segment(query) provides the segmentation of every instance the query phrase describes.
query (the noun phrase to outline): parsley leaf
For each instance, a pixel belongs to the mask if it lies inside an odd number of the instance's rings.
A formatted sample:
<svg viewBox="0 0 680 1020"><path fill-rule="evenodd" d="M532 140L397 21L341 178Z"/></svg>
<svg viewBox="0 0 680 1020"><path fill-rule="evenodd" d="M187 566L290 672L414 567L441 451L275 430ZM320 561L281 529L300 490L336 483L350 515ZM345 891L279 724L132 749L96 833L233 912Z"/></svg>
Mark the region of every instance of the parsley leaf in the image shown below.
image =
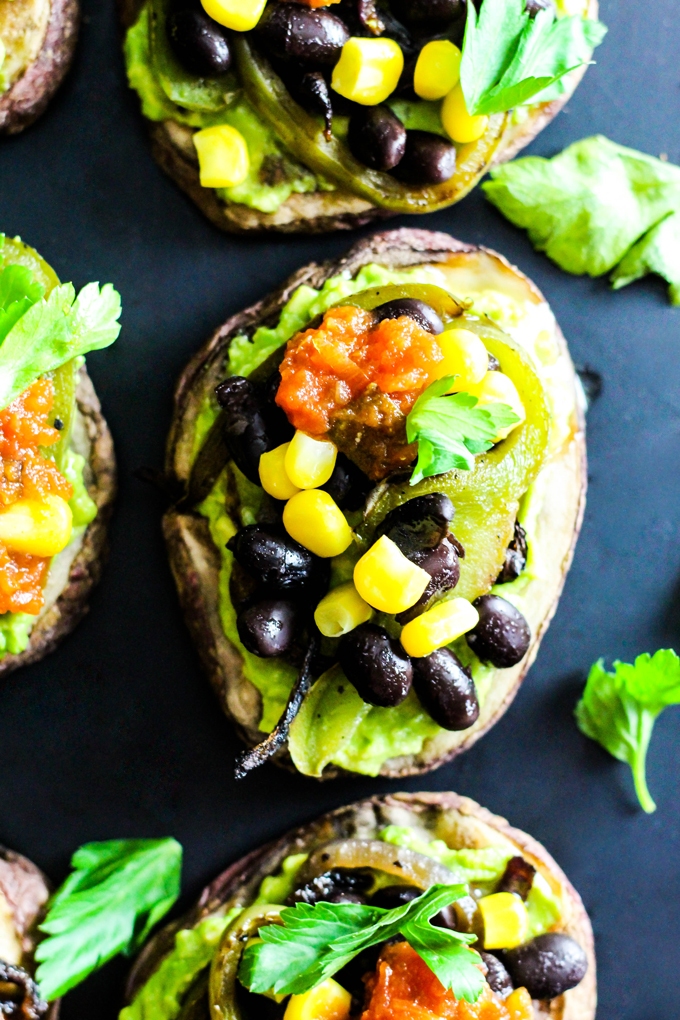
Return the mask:
<svg viewBox="0 0 680 1020"><path fill-rule="evenodd" d="M62 995L120 952L130 955L141 946L151 929L170 909L179 895L182 848L174 839L116 840L87 844L74 853L71 864L74 870L51 899L47 915L39 929L49 936L37 947L36 958L40 963L36 977L44 998L51 1001Z"/></svg>
<svg viewBox="0 0 680 1020"><path fill-rule="evenodd" d="M416 401L406 420L407 441L418 443L418 460L409 484L414 485L424 478L443 473L453 469L470 470L474 467L474 455L485 452L491 448L500 430L516 423L521 420L507 404L494 404L478 407L478 398L468 393L445 394L454 386L455 377L451 376L436 381L429 386Z"/></svg>
<svg viewBox="0 0 680 1020"><path fill-rule="evenodd" d="M71 283L55 287L47 298L31 304L11 327L3 339L0 330L0 408L4 408L39 376L55 369L75 357L108 346L114 342L120 331L118 320L121 313L120 296L110 283L100 289L97 283L87 284L77 296ZM9 315L14 305L10 305L4 314Z"/></svg>
<svg viewBox="0 0 680 1020"><path fill-rule="evenodd" d="M320 902L313 905L301 903L281 911L282 925L267 925L258 931L259 940L245 947L239 971L239 980L254 993L300 994L313 988L340 970L363 950L401 934L434 972L445 987L453 989L455 996L474 1003L485 987L477 953L467 948L476 936L433 927L428 920L443 908L466 894L467 885L435 885L414 901L392 910L357 904L335 904Z"/></svg>
<svg viewBox="0 0 680 1020"><path fill-rule="evenodd" d="M20 265L8 265L0 271L0 341L4 338L17 321L29 308L43 297L44 289L35 279L30 269Z"/></svg>
<svg viewBox="0 0 680 1020"><path fill-rule="evenodd" d="M638 656L633 664L614 661L612 673L605 671L603 660L599 660L591 668L584 693L576 708L576 717L579 728L587 736L597 741L616 758L631 765L638 800L645 811L651 813L657 808L646 785L646 756L655 721L663 709L670 705L680 704L680 659L673 650L659 650L652 656L645 654Z"/></svg>
<svg viewBox="0 0 680 1020"><path fill-rule="evenodd" d="M612 276L613 287L620 288L650 272L658 273L669 282L671 303L680 305L680 167L617 144L602 136L594 136L574 143L552 159L526 156L491 171L492 180L482 185L487 197L513 224L528 230L530 239L537 249L543 251L564 270L576 274L602 275L617 267Z"/></svg>
<svg viewBox="0 0 680 1020"><path fill-rule="evenodd" d="M603 39L607 29L601 22L576 16L557 18L552 8L541 10L532 19L525 9L525 0L484 0L479 15L473 3L468 4L461 65L461 85L468 110L474 115L499 113L530 102L544 102L563 94L565 86L562 80L565 75L589 61L593 50Z"/></svg>

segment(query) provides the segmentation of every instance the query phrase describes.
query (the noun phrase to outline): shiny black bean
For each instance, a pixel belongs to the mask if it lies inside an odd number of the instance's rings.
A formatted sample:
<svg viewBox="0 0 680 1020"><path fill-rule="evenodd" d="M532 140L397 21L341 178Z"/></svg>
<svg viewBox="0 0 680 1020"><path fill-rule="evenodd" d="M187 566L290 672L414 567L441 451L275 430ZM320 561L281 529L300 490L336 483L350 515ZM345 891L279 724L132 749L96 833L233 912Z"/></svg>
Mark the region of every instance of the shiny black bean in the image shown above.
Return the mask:
<svg viewBox="0 0 680 1020"><path fill-rule="evenodd" d="M225 440L233 460L250 481L260 485L258 468L260 456L274 445L270 440L269 432L261 410L261 403L251 382L243 377L233 376L217 386L215 392L219 403L223 410L222 416Z"/></svg>
<svg viewBox="0 0 680 1020"><path fill-rule="evenodd" d="M361 869L337 868L317 876L305 885L296 889L287 900L292 904L300 902L313 904L321 901L339 903L347 902L362 903L367 902L365 894L374 882L372 874L368 869Z"/></svg>
<svg viewBox="0 0 680 1020"><path fill-rule="evenodd" d="M346 509L351 511L360 509L364 505L367 495L375 485L360 469L343 454L339 452L334 470L328 482L320 488L330 494L341 509Z"/></svg>
<svg viewBox="0 0 680 1020"><path fill-rule="evenodd" d="M249 651L260 657L266 658L283 655L290 649L295 635L298 611L293 603L283 600L264 600L242 611L237 618L237 628L240 640Z"/></svg>
<svg viewBox="0 0 680 1020"><path fill-rule="evenodd" d="M449 535L437 546L431 550L425 550L413 553L409 558L415 563L431 575L431 579L420 599L414 605L397 616L397 622L404 625L424 612L429 602L435 594L452 590L457 584L460 577L460 567L459 556L465 553L460 544L453 535Z"/></svg>
<svg viewBox="0 0 680 1020"><path fill-rule="evenodd" d="M423 891L417 887L404 885L392 885L380 889L372 896L370 901L371 905L386 909L394 909L410 902L421 895Z"/></svg>
<svg viewBox="0 0 680 1020"><path fill-rule="evenodd" d="M201 76L214 76L226 73L232 64L232 55L229 40L225 29L212 19L201 9L187 8L173 12L167 19L166 30L171 47L175 55L184 68L191 73Z"/></svg>
<svg viewBox="0 0 680 1020"><path fill-rule="evenodd" d="M268 436L272 437L273 445L280 445L292 439L296 429L289 421L283 409L276 404L276 396L281 383L281 375L278 368L268 379L262 388L261 393L262 403L261 412L265 422Z"/></svg>
<svg viewBox="0 0 680 1020"><path fill-rule="evenodd" d="M393 0L393 8L397 16L408 25L431 28L447 26L453 21L465 19L466 9L466 0Z"/></svg>
<svg viewBox="0 0 680 1020"><path fill-rule="evenodd" d="M333 111L332 99L328 83L320 71L312 71L303 75L298 88L298 96L305 108L323 117L324 121L324 135L327 141L332 139Z"/></svg>
<svg viewBox="0 0 680 1020"><path fill-rule="evenodd" d="M281 60L292 61L315 68L332 67L339 58L342 48L351 35L341 19L325 9L314 9L294 3L273 3L268 6L255 31L260 42L271 55Z"/></svg>
<svg viewBox="0 0 680 1020"><path fill-rule="evenodd" d="M328 577L328 565L287 535L277 533L274 529L260 525L250 525L240 530L227 544L227 548L233 553L236 560L261 588L271 594L285 595L292 598L312 594L318 590L324 590Z"/></svg>
<svg viewBox="0 0 680 1020"><path fill-rule="evenodd" d="M380 105L369 107L362 107L350 117L347 141L350 150L357 160L370 168L381 171L388 171L396 167L405 154L407 132L399 118L387 106Z"/></svg>
<svg viewBox="0 0 680 1020"><path fill-rule="evenodd" d="M483 962L487 969L486 980L493 992L504 1000L513 990L513 983L510 975L504 965L498 957L487 951L479 950Z"/></svg>
<svg viewBox="0 0 680 1020"><path fill-rule="evenodd" d="M470 934L476 934L479 938L483 932L483 922L477 901L472 896L467 895L444 908L433 918L432 923L436 926Z"/></svg>
<svg viewBox="0 0 680 1020"><path fill-rule="evenodd" d="M376 539L384 535L390 538L408 558L426 549L433 549L446 537L450 523L453 518L455 510L449 497L442 493L434 492L408 500L390 511L376 529Z"/></svg>
<svg viewBox="0 0 680 1020"><path fill-rule="evenodd" d="M388 302L374 309L380 320L387 319L394 319L404 316L411 318L424 329L433 334L437 335L443 332L444 326L438 314L431 306L420 300L412 298L404 298Z"/></svg>
<svg viewBox="0 0 680 1020"><path fill-rule="evenodd" d="M411 661L398 641L392 639L386 630L374 624L363 624L342 638L338 650L339 663L348 680L352 683L363 700L370 704L383 707L394 707L405 700L411 687L412 677Z"/></svg>
<svg viewBox="0 0 680 1020"><path fill-rule="evenodd" d="M525 10L534 18L541 10L549 9L555 11L555 5L553 0L526 0Z"/></svg>
<svg viewBox="0 0 680 1020"><path fill-rule="evenodd" d="M514 536L506 551L505 563L496 581L497 584L509 583L517 579L525 568L527 556L527 551L526 533L520 524L516 520L514 530Z"/></svg>
<svg viewBox="0 0 680 1020"><path fill-rule="evenodd" d="M532 887L536 869L520 855L510 858L496 891L501 891L514 893L526 900Z"/></svg>
<svg viewBox="0 0 680 1020"><path fill-rule="evenodd" d="M516 986L525 986L533 999L548 1000L561 995L578 984L586 974L588 963L586 953L576 941L566 934L552 932L538 936L527 943L515 949L504 952L503 960Z"/></svg>
<svg viewBox="0 0 680 1020"><path fill-rule="evenodd" d="M423 706L437 724L450 731L464 730L472 726L479 716L479 705L474 682L455 654L446 648L442 648L425 657L412 659L413 675L413 686Z"/></svg>
<svg viewBox="0 0 680 1020"><path fill-rule="evenodd" d="M260 592L259 584L242 568L238 562L233 562L229 580L229 590L231 602L237 613L251 605L256 601Z"/></svg>
<svg viewBox="0 0 680 1020"><path fill-rule="evenodd" d="M447 182L453 177L456 167L456 150L454 145L438 135L430 132L410 129L407 133L406 150L404 156L392 173L398 180L409 185L418 186L436 185Z"/></svg>
<svg viewBox="0 0 680 1020"><path fill-rule="evenodd" d="M490 663L497 668L508 668L520 662L528 650L531 639L531 631L525 618L511 603L497 595L488 594L480 597L473 603L479 614L479 620L475 628L466 635L467 644L481 661Z"/></svg>

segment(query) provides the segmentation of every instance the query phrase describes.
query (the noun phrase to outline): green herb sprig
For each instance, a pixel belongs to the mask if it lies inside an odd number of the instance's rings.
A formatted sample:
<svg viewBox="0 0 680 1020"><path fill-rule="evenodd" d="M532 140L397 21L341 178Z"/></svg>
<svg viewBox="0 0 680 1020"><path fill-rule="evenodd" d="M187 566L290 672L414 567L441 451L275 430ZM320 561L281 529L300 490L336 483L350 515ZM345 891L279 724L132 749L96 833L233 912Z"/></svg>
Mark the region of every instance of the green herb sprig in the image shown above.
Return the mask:
<svg viewBox="0 0 680 1020"><path fill-rule="evenodd" d="M268 925L258 930L259 941L251 943L244 951L239 971L240 982L254 993L301 994L313 988L336 973L362 951L401 934L447 988L451 988L457 998L472 1002L478 999L484 987L479 955L468 947L476 937L432 926L428 920L445 907L468 893L466 885L434 885L420 897L403 906L391 910L359 904L301 903L281 911L282 925Z"/></svg>
<svg viewBox="0 0 680 1020"><path fill-rule="evenodd" d="M532 19L525 8L525 0L484 0L478 15L474 3L467 4L467 17L461 64L461 85L469 112L474 115L499 113L532 102L544 102L556 98L565 91L564 76L589 61L594 48L602 42L607 30L601 22L577 16L557 18L553 8L541 10Z"/></svg>
<svg viewBox="0 0 680 1020"><path fill-rule="evenodd" d="M182 857L182 847L173 839L116 840L86 844L75 853L71 862L73 871L51 899L47 915L39 929L49 936L37 946L36 957L40 964L36 976L43 997L52 1002L120 952L129 955L138 950L155 924L169 911L179 895Z"/></svg>
<svg viewBox="0 0 680 1020"><path fill-rule="evenodd" d="M470 470L474 467L474 455L490 450L500 430L521 421L510 406L502 403L478 406L478 398L468 393L447 394L455 384L455 376L448 376L434 382L417 399L406 421L407 441L418 443L418 459L410 482L412 486L423 479L455 469Z"/></svg>
<svg viewBox="0 0 680 1020"><path fill-rule="evenodd" d="M655 811L656 806L649 792L646 779L646 756L656 718L666 706L680 704L680 659L673 650L659 650L652 656L645 654L638 656L632 665L615 660L611 674L604 667L604 661L600 660L592 666L583 695L576 708L576 717L579 728L587 736L597 741L615 757L631 766L636 792L641 806L648 813Z"/></svg>

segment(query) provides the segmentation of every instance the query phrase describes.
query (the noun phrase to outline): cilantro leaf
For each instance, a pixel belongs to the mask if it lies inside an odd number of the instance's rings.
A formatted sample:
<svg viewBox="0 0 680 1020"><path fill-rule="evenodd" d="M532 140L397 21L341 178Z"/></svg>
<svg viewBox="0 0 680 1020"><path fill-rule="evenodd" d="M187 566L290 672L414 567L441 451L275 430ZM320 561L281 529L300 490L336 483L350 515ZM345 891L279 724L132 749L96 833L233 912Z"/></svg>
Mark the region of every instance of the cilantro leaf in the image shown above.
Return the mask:
<svg viewBox="0 0 680 1020"><path fill-rule="evenodd" d="M577 725L585 735L597 741L616 758L631 765L638 800L645 811L651 813L657 808L646 785L646 756L655 720L664 708L670 705L680 704L680 659L673 650L659 650L652 656L645 654L638 656L633 664L614 661L612 673L605 671L603 660L599 660L591 668L584 693L576 708Z"/></svg>
<svg viewBox="0 0 680 1020"><path fill-rule="evenodd" d="M453 469L470 470L474 467L474 455L485 452L492 446L500 430L521 420L507 404L493 404L478 407L478 398L468 393L445 394L455 385L455 377L451 376L436 381L429 386L416 401L406 420L407 441L418 443L418 460L410 481L412 486L424 478L443 473Z"/></svg>
<svg viewBox="0 0 680 1020"><path fill-rule="evenodd" d="M620 288L652 271L669 281L671 302L680 304L680 167L619 145L602 136L594 136L575 143L553 158L524 157L491 171L492 180L481 185L489 199L513 224L528 230L531 242L567 272L598 276L615 269L612 279L614 288Z"/></svg>
<svg viewBox="0 0 680 1020"><path fill-rule="evenodd" d="M468 110L473 115L499 113L530 102L547 101L565 92L564 76L589 61L593 50L603 39L607 29L601 22L576 16L557 18L553 8L541 10L532 19L525 9L525 0L484 0L478 15L474 4L468 4L461 65L461 85Z"/></svg>
<svg viewBox="0 0 680 1020"><path fill-rule="evenodd" d="M44 289L41 284L36 281L30 269L20 265L8 265L0 271L0 342L4 338L17 321L29 308L43 297Z"/></svg>
<svg viewBox="0 0 680 1020"><path fill-rule="evenodd" d="M47 298L33 303L12 326L0 344L0 408L4 408L40 375L53 370L75 357L108 346L115 341L120 331L118 320L121 312L120 296L109 283L100 289L97 283L87 284L76 297L73 285L69 283L55 288Z"/></svg>
<svg viewBox="0 0 680 1020"><path fill-rule="evenodd" d="M181 845L172 839L117 840L86 844L74 854L71 865L74 870L51 899L47 915L39 929L49 936L39 944L35 957L40 963L36 976L43 997L49 1000L58 998L118 953L129 955L139 948L152 928L170 909L179 895L182 852Z"/></svg>
<svg viewBox="0 0 680 1020"><path fill-rule="evenodd" d="M281 911L282 925L267 925L258 931L260 941L252 942L244 951L239 971L239 980L254 993L300 994L313 988L340 970L363 950L401 934L432 970L446 988L452 988L456 997L475 1002L484 988L484 979L478 967L479 955L467 948L476 936L433 927L428 920L443 908L466 894L467 885L435 885L414 901L392 910L358 904L334 904L321 902L313 905L300 903Z"/></svg>

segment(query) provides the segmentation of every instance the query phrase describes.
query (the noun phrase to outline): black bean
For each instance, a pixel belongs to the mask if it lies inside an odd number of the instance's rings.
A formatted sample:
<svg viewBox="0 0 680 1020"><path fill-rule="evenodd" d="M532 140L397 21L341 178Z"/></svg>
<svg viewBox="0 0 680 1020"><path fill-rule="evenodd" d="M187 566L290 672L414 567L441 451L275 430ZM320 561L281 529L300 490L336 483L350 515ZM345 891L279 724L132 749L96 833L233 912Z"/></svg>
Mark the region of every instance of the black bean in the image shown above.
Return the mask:
<svg viewBox="0 0 680 1020"><path fill-rule="evenodd" d="M333 67L339 58L342 48L351 35L341 19L325 9L314 9L294 3L274 3L267 7L255 31L260 41L269 54L279 59L307 65L314 68Z"/></svg>
<svg viewBox="0 0 680 1020"><path fill-rule="evenodd" d="M332 137L333 115L333 107L331 94L328 83L320 71L311 71L303 75L297 90L298 99L306 109L323 117L324 121L324 136L328 142Z"/></svg>
<svg viewBox="0 0 680 1020"><path fill-rule="evenodd" d="M261 593L260 588L256 581L242 568L238 562L233 562L229 580L229 590L231 602L237 613L253 604Z"/></svg>
<svg viewBox="0 0 680 1020"><path fill-rule="evenodd" d="M476 599L473 604L478 611L480 618L475 628L466 635L467 644L481 661L490 663L497 668L508 668L520 662L528 650L531 639L531 631L525 618L511 603L497 595L487 594Z"/></svg>
<svg viewBox="0 0 680 1020"><path fill-rule="evenodd" d="M533 999L548 1000L561 995L578 984L586 974L588 963L586 953L576 941L566 934L551 932L539 936L518 948L506 951L503 955L503 960L516 986L525 986Z"/></svg>
<svg viewBox="0 0 680 1020"><path fill-rule="evenodd" d="M281 382L281 375L278 369L267 379L261 391L262 406L261 412L264 419L268 435L272 437L274 445L280 445L292 439L296 429L289 421L283 409L277 405L275 401Z"/></svg>
<svg viewBox="0 0 680 1020"><path fill-rule="evenodd" d="M526 0L525 10L534 18L539 11L549 9L555 11L555 7L554 0Z"/></svg>
<svg viewBox="0 0 680 1020"><path fill-rule="evenodd" d="M233 553L236 560L261 588L271 594L285 595L293 598L324 591L328 581L328 563L318 558L290 537L264 525L250 525L240 530L226 545Z"/></svg>
<svg viewBox="0 0 680 1020"><path fill-rule="evenodd" d="M527 551L526 533L517 520L514 527L514 536L507 549L504 565L496 580L497 584L509 583L518 578L526 566Z"/></svg>
<svg viewBox="0 0 680 1020"><path fill-rule="evenodd" d="M305 885L296 889L287 900L292 904L300 902L313 904L321 901L339 903L347 902L362 903L367 902L365 894L374 882L372 874L368 869L358 869L338 868L317 876Z"/></svg>
<svg viewBox="0 0 680 1020"><path fill-rule="evenodd" d="M320 488L330 494L341 509L358 510L364 505L367 496L374 484L360 469L343 454L339 452L331 479Z"/></svg>
<svg viewBox="0 0 680 1020"><path fill-rule="evenodd" d="M513 991L513 983L510 975L504 965L498 957L487 951L479 950L483 962L487 969L486 980L492 991L501 998L504 999Z"/></svg>
<svg viewBox="0 0 680 1020"><path fill-rule="evenodd" d="M350 150L357 160L370 168L381 171L388 171L396 167L405 154L407 132L401 121L387 106L380 105L371 107L362 107L350 117L347 141Z"/></svg>
<svg viewBox="0 0 680 1020"><path fill-rule="evenodd" d="M223 410L222 416L225 440L233 460L249 480L259 485L259 460L261 455L273 446L258 396L252 383L243 377L233 376L217 386L215 392L219 403Z"/></svg>
<svg viewBox="0 0 680 1020"><path fill-rule="evenodd" d="M202 10L187 8L171 13L166 22L166 30L171 47L175 55L184 68L191 73L205 77L225 74L232 64L232 55L229 40L225 29L211 18Z"/></svg>
<svg viewBox="0 0 680 1020"><path fill-rule="evenodd" d="M412 677L411 661L398 641L392 639L386 630L374 624L363 624L342 638L338 650L339 663L348 680L352 683L363 700L370 704L383 707L394 707L405 700L411 687Z"/></svg>
<svg viewBox="0 0 680 1020"><path fill-rule="evenodd" d="M370 901L371 905L386 909L393 909L405 905L421 895L423 891L417 887L404 885L392 885L380 889L372 896Z"/></svg>
<svg viewBox="0 0 680 1020"><path fill-rule="evenodd" d="M434 925L452 930L481 936L483 932L483 922L477 901L471 895L466 895L443 909L431 920Z"/></svg>
<svg viewBox="0 0 680 1020"><path fill-rule="evenodd" d="M393 8L398 17L409 25L429 28L449 25L452 22L459 19L463 20L466 13L466 0L393 0Z"/></svg>
<svg viewBox="0 0 680 1020"><path fill-rule="evenodd" d="M510 892L519 895L522 899L526 900L532 887L536 869L520 855L510 858L496 891Z"/></svg>
<svg viewBox="0 0 680 1020"><path fill-rule="evenodd" d="M283 600L264 600L242 611L237 618L237 628L241 642L251 652L260 657L266 658L283 655L289 650L294 639L297 620L297 609L293 603Z"/></svg>
<svg viewBox="0 0 680 1020"><path fill-rule="evenodd" d="M412 319L425 330L433 334L437 335L443 332L444 326L438 314L431 306L420 300L412 298L404 298L388 302L374 309L380 320L387 319L394 319L404 316Z"/></svg>
<svg viewBox="0 0 680 1020"><path fill-rule="evenodd" d="M412 607L397 615L397 622L404 625L424 612L429 602L435 594L451 590L456 586L460 577L460 567L459 556L465 553L460 544L453 535L449 535L437 546L431 550L424 550L410 554L410 559L431 575L431 579L420 599Z"/></svg>
<svg viewBox="0 0 680 1020"><path fill-rule="evenodd" d="M430 132L410 129L407 133L406 150L404 156L392 173L398 180L409 185L418 186L435 185L447 182L453 177L456 167L456 150L454 145L438 135Z"/></svg>
<svg viewBox="0 0 680 1020"><path fill-rule="evenodd" d="M425 657L412 659L413 675L413 686L423 706L437 724L450 731L464 730L472 726L479 716L479 706L474 682L455 654L446 648L442 648Z"/></svg>
<svg viewBox="0 0 680 1020"><path fill-rule="evenodd" d="M401 504L390 511L376 529L376 539L384 535L390 538L408 558L426 549L433 549L446 537L450 523L453 518L455 510L449 497L442 493L435 492L416 497Z"/></svg>

